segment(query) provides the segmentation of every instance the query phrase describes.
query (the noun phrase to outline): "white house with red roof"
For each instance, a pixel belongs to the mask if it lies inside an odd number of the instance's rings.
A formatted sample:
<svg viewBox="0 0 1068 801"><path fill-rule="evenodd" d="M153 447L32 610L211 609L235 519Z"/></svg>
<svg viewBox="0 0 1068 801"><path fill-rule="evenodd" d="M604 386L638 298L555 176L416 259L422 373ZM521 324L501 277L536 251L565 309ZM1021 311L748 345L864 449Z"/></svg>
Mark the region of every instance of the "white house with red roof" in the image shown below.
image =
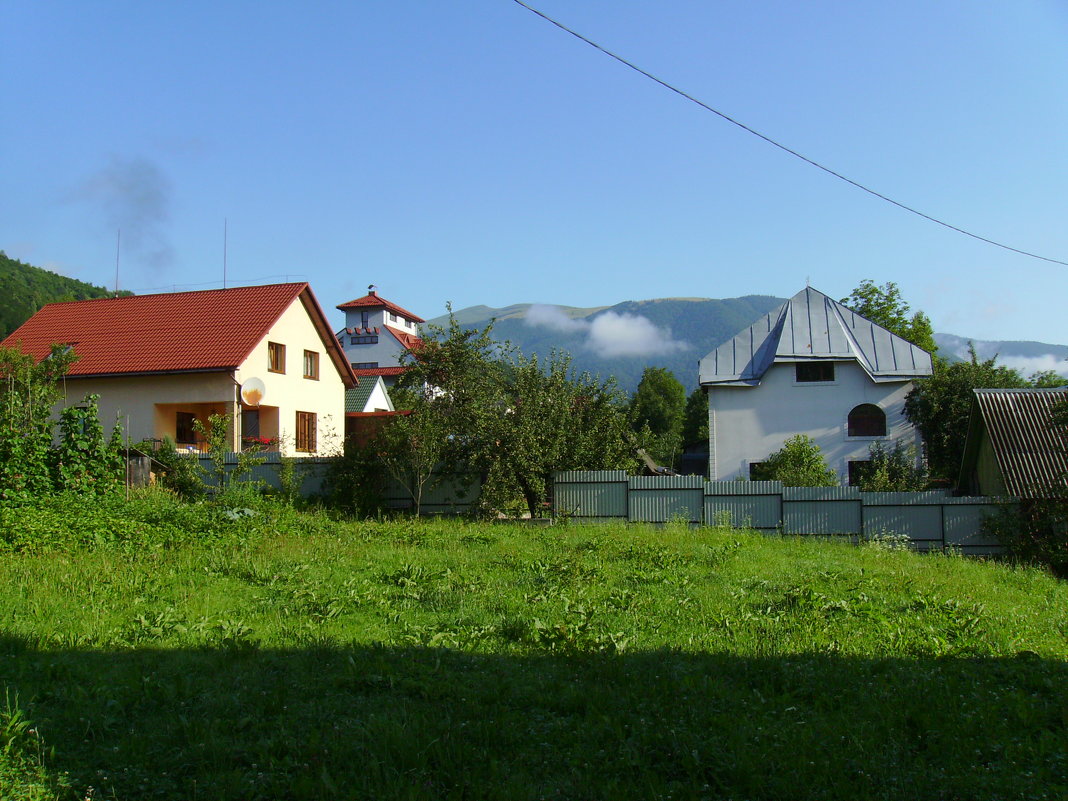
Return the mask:
<svg viewBox="0 0 1068 801"><path fill-rule="evenodd" d="M853 483L858 465L868 460L872 443L914 445L919 453L920 435L904 416L904 401L915 380L932 375L931 355L811 287L808 287L700 360L700 384L707 394L709 409L709 478L715 481L757 477L761 463L794 435L806 434L818 444L827 463L846 482Z"/></svg>
<svg viewBox="0 0 1068 801"><path fill-rule="evenodd" d="M46 305L0 344L19 349L41 360L48 356L54 343L69 345L77 357L65 380L65 404L76 404L88 393L98 394L103 425L120 418L133 440L172 438L180 448L201 449L204 445L193 421L207 422L211 414L230 414L237 423L229 434L234 451L251 441L273 441L287 455L329 452L339 447L344 433L345 391L359 384L322 310L307 282L100 299Z"/></svg>
<svg viewBox="0 0 1068 801"><path fill-rule="evenodd" d="M404 351L417 347L420 343L418 324L425 322L421 317L380 296L372 284L367 295L337 306L346 316L345 327L335 334L356 376L382 377L387 387L393 386L404 369L399 360Z"/></svg>

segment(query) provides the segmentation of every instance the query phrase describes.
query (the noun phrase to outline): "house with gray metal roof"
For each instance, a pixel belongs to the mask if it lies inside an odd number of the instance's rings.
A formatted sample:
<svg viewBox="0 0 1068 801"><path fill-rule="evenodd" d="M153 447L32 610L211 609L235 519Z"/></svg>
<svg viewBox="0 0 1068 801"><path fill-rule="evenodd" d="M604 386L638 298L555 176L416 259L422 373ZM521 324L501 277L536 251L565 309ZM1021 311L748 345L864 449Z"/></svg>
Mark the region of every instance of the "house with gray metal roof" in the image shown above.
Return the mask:
<svg viewBox="0 0 1068 801"><path fill-rule="evenodd" d="M1053 408L1060 403L1068 403L1068 387L1056 389L975 389L958 487L969 495L1006 495L1024 498L1047 496L1052 488L1068 486L1068 431L1056 429L1052 424Z"/></svg>
<svg viewBox="0 0 1068 801"><path fill-rule="evenodd" d="M754 468L796 434L806 434L818 443L829 466L846 482L857 463L867 461L872 442L915 444L919 453L920 435L904 417L904 401L915 380L932 374L931 355L809 286L701 359L698 378L709 399L709 477L713 480L730 480L749 477Z"/></svg>

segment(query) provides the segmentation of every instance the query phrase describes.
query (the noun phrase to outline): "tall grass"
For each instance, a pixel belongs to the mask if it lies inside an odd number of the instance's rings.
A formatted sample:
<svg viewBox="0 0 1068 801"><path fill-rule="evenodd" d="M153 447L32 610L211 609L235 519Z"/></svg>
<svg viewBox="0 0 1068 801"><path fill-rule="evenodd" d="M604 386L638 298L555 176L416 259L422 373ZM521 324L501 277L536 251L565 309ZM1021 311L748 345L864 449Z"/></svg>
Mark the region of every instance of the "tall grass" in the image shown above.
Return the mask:
<svg viewBox="0 0 1068 801"><path fill-rule="evenodd" d="M47 798L147 798L1062 798L1068 791L1068 588L1039 571L958 558L722 529L560 526L547 528L419 520L344 522L279 506L186 506L158 493L124 505L30 507L0 519L0 620L0 683L17 695L17 720L31 722L41 747L0 758Z"/></svg>

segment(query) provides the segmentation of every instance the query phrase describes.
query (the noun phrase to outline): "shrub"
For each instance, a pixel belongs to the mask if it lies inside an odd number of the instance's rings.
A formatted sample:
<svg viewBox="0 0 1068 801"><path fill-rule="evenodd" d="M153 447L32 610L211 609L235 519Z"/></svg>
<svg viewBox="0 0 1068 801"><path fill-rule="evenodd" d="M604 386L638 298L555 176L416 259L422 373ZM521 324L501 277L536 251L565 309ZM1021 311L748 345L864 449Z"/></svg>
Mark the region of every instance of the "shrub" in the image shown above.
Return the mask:
<svg viewBox="0 0 1068 801"><path fill-rule="evenodd" d="M858 484L861 491L874 492L917 491L922 490L927 486L929 478L928 471L925 465L917 466L917 452L914 446L905 446L898 441L891 450L881 443L873 443L870 448L870 461L861 467Z"/></svg>
<svg viewBox="0 0 1068 801"><path fill-rule="evenodd" d="M165 437L160 448L152 455L165 469L158 482L164 487L173 491L186 500L196 500L205 494L203 475L198 458L178 452L174 442L169 437ZM151 452L151 445L146 445L145 452Z"/></svg>
<svg viewBox="0 0 1068 801"><path fill-rule="evenodd" d="M1048 567L1059 577L1068 579L1068 490L1060 490L1047 497L1023 499L1015 504L1007 505L984 521L984 531L995 535L1015 560Z"/></svg>
<svg viewBox="0 0 1068 801"><path fill-rule="evenodd" d="M812 438L806 435L796 435L785 442L783 448L769 456L765 461L759 478L766 480L778 480L786 486L807 487L838 486L839 482L837 474L827 466L819 447Z"/></svg>

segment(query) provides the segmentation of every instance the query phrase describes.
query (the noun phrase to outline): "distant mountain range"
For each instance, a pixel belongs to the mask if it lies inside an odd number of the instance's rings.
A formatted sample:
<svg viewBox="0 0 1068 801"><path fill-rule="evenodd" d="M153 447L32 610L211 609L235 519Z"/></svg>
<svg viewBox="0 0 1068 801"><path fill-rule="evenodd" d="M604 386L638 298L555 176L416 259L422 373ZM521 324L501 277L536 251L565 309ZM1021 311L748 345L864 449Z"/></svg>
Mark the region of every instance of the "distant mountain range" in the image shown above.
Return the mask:
<svg viewBox="0 0 1068 801"><path fill-rule="evenodd" d="M610 306L583 308L523 303L500 308L473 306L455 312L456 319L465 326L483 327L495 318L494 338L509 341L525 353L545 354L554 348L571 353L576 369L605 377L614 376L620 387L631 393L636 387L646 366L669 368L689 391L698 385L698 360L759 318L781 305L786 299L756 295L729 299L673 298L626 302ZM980 359L998 355L998 362L1020 370L1025 377L1039 370L1052 370L1068 377L1068 346L1034 342L972 340L951 334L934 334L942 356L951 359L968 358L968 342L973 341ZM448 322L446 315L429 321L440 326Z"/></svg>

